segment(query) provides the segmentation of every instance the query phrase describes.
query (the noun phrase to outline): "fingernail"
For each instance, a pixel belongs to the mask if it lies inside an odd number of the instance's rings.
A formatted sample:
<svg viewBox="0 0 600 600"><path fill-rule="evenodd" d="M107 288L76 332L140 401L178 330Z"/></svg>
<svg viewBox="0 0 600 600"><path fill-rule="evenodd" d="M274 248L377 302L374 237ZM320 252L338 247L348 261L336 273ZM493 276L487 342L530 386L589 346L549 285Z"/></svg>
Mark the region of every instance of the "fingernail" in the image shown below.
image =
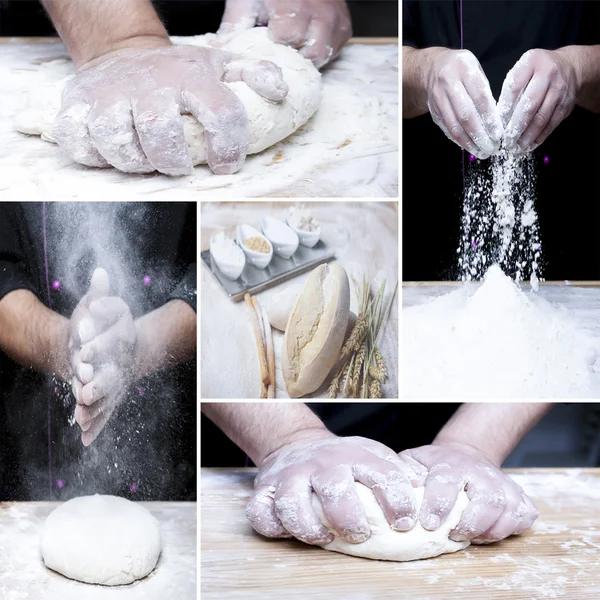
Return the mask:
<svg viewBox="0 0 600 600"><path fill-rule="evenodd" d="M355 532L353 533L349 533L345 536L346 540L350 543L356 543L354 544L362 543L367 540L370 536L370 532Z"/></svg>
<svg viewBox="0 0 600 600"><path fill-rule="evenodd" d="M424 528L431 531L436 529L440 527L441 521L438 515L430 513L422 520Z"/></svg>
<svg viewBox="0 0 600 600"><path fill-rule="evenodd" d="M415 520L409 517L402 517L397 519L392 528L399 531L408 531L412 529L415 525Z"/></svg>

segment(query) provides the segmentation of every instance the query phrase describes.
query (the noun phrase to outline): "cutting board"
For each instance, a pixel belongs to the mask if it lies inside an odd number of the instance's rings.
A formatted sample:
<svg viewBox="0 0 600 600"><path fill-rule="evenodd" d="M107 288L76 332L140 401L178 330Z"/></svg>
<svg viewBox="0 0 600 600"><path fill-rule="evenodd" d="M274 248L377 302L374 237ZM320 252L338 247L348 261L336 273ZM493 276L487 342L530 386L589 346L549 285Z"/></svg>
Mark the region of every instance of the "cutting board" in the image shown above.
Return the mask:
<svg viewBox="0 0 600 600"><path fill-rule="evenodd" d="M156 569L146 578L130 585L110 587L86 584L70 580L46 568L41 558L39 546L43 522L47 516L59 503L38 502L34 503L0 503L0 600L115 600L194 600L197 596L196 503L145 502L139 503L149 510L159 521L163 543L163 550Z"/></svg>
<svg viewBox="0 0 600 600"><path fill-rule="evenodd" d="M91 169L75 164L55 146L39 139L17 133L12 125L16 113L22 109L24 91L39 85L48 71L48 63L56 59L69 59L64 47L60 42L44 39L12 38L0 43L0 143L0 199L15 200L91 199L102 200L120 195L122 199L139 195L155 200L184 200L253 197L398 197L398 40L389 38L359 39L345 47L339 59L323 71L323 99L317 114L294 135L257 155L249 157L241 171L233 175L216 176L205 166L196 167L191 176L173 178L161 175L127 175L112 169Z"/></svg>
<svg viewBox="0 0 600 600"><path fill-rule="evenodd" d="M244 509L251 492L255 469L203 469L201 475L201 587L203 600L278 600L282 599L355 600L446 600L450 598L530 600L561 598L570 600L599 598L600 584L600 469L570 470L536 469L509 472L534 500L541 514L532 529L519 536L486 546L471 546L463 551L426 560L398 563L357 558L328 551L293 540L270 540L254 532L244 514Z"/></svg>

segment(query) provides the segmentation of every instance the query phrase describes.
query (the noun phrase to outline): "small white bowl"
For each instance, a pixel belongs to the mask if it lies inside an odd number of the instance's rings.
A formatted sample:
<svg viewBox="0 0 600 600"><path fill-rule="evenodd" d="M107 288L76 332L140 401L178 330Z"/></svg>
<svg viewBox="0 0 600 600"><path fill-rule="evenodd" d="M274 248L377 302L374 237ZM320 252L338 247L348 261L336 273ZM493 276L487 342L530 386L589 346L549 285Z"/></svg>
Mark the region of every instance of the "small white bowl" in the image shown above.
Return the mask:
<svg viewBox="0 0 600 600"><path fill-rule="evenodd" d="M240 246L244 253L248 262L257 268L262 269L266 268L272 259L273 253L273 246L271 243L265 236L252 226L244 224L237 227L236 234L236 239L239 246ZM259 237L265 240L269 246L269 253L265 253L253 251L247 248L244 243L245 240L253 237Z"/></svg>
<svg viewBox="0 0 600 600"><path fill-rule="evenodd" d="M210 254L219 270L227 279L234 280L238 279L241 275L246 263L246 257L239 245L235 245L234 255L236 259L232 262L228 261L218 251L217 241L225 237L223 233L219 233L210 237Z"/></svg>
<svg viewBox="0 0 600 600"><path fill-rule="evenodd" d="M299 244L299 237L290 227L278 219L268 216L262 218L261 227L262 231L267 238L272 244L275 253L283 258L288 259L292 256L297 249Z"/></svg>
<svg viewBox="0 0 600 600"><path fill-rule="evenodd" d="M318 242L320 238L321 232L320 225L316 231L310 231L296 228L290 221L289 215L285 218L288 225L297 235L299 239L299 243L307 247L311 248L315 246Z"/></svg>

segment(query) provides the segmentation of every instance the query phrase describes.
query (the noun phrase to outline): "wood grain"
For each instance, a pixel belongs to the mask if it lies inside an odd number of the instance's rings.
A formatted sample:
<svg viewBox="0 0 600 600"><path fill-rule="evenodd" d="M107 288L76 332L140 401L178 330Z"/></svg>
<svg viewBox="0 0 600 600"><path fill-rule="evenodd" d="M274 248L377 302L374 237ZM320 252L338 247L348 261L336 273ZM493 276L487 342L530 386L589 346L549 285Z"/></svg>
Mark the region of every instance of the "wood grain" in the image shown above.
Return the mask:
<svg viewBox="0 0 600 600"><path fill-rule="evenodd" d="M244 508L252 489L254 469L203 469L201 476L201 587L203 599L242 600L316 599L321 600L373 600L378 599L443 600L465 598L476 600L565 598L569 600L600 598L600 518L597 513L600 496L600 469L572 470L539 469L509 471L535 501L541 514L533 528L522 535L487 546L472 546L461 552L426 560L402 563L369 560L338 554L290 540L270 540L255 533L245 517Z"/></svg>

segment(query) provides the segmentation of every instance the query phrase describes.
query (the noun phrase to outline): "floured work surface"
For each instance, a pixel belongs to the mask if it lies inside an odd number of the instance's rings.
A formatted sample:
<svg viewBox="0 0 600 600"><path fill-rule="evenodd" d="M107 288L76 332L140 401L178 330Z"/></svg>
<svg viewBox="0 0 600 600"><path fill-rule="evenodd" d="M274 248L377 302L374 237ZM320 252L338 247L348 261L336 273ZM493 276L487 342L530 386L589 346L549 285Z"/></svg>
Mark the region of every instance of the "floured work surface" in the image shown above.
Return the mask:
<svg viewBox="0 0 600 600"><path fill-rule="evenodd" d="M90 169L74 163L55 146L35 137L26 136L14 131L13 123L22 101L23 93L38 83L47 82L61 67L55 60L67 61L67 53L61 43L23 43L16 40L0 45L0 144L4 150L0 156L0 199L18 200L79 199L101 200L114 196L117 183L122 195L148 194L157 199L171 199L251 197L396 197L398 193L398 44L380 45L355 44L345 47L340 58L323 72L323 99L317 114L303 127L290 137L257 155L249 157L241 171L233 175L216 176L205 166L197 167L191 176L174 178L158 174L146 175L123 174L113 169Z"/></svg>
<svg viewBox="0 0 600 600"><path fill-rule="evenodd" d="M206 399L215 398L260 398L260 371L252 322L245 303L233 303L209 270L204 267L200 269L201 285L201 397ZM349 278L353 277L360 282L363 275L378 284L387 280L386 304L398 277L398 222L397 203L370 202L364 203L316 202L309 205L310 212L321 225L321 241L335 252L335 260L347 271ZM290 204L274 202L252 202L226 203L203 203L201 207L201 251L209 248L211 236L223 230L232 238L237 224L246 223L258 228L263 217L269 215L284 221ZM379 340L379 346L387 365L388 379L382 386L383 398L398 398L398 302L396 296L388 322ZM289 297L298 296L311 273L307 272L256 295L266 309ZM276 376L276 398L288 398L281 368L283 333L273 330ZM351 282L351 310L358 313L358 302ZM326 385L307 397L327 397Z"/></svg>
<svg viewBox="0 0 600 600"><path fill-rule="evenodd" d="M471 546L463 551L430 559L404 563L368 560L326 551L294 540L269 540L254 532L243 511L251 492L255 469L203 469L201 475L201 587L203 600L274 600L282 598L332 600L379 600L384 597L405 600L446 600L450 598L532 600L563 598L570 600L596 598L600 587L600 519L597 508L600 501L600 469L572 470L517 470L509 472L534 500L541 514L532 529L519 536L486 546Z"/></svg>
<svg viewBox="0 0 600 600"><path fill-rule="evenodd" d="M403 317L402 358L403 396L408 399L435 398L477 399L596 398L600 393L600 288L554 284L542 285L536 294L525 284L519 289L508 279L495 279L484 284L426 285L406 285L403 290Z"/></svg>
<svg viewBox="0 0 600 600"><path fill-rule="evenodd" d="M145 578L129 585L110 587L86 584L69 579L46 568L42 560L40 549L41 532L45 518L57 507L59 503L44 502L30 503L0 503L0 599L5 600L98 600L117 598L124 600L164 600L170 598L181 600L195 600L197 584L196 503L158 502L141 502L159 521L162 539L162 552L155 570Z"/></svg>

